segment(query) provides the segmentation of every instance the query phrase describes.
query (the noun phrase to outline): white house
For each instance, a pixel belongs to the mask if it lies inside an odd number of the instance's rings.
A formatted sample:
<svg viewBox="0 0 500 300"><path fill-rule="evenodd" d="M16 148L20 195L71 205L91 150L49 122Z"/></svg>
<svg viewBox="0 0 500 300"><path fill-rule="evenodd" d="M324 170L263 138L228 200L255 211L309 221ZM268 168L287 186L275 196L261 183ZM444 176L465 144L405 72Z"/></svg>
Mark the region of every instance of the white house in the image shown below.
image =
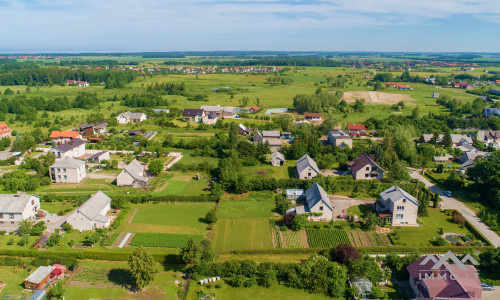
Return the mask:
<svg viewBox="0 0 500 300"><path fill-rule="evenodd" d="M147 115L143 113L137 113L128 111L123 113L122 113L117 116L116 119L119 124L126 124L131 123L135 124L136 123L140 123L146 120L147 119Z"/></svg>
<svg viewBox="0 0 500 300"><path fill-rule="evenodd" d="M328 133L328 141L331 145L342 148L343 149L347 147L352 148L353 144L353 140L351 136L347 133L341 130L330 130Z"/></svg>
<svg viewBox="0 0 500 300"><path fill-rule="evenodd" d="M69 216L66 221L69 224L75 229L82 231L94 230L98 228L106 228L110 226L111 218L106 215L111 208L111 199L104 192L99 191L91 197L84 203L74 211Z"/></svg>
<svg viewBox="0 0 500 300"><path fill-rule="evenodd" d="M104 160L110 161L110 152L108 151L101 151L99 152L94 154L88 158L87 157L87 162L90 163L96 163L100 164Z"/></svg>
<svg viewBox="0 0 500 300"><path fill-rule="evenodd" d="M402 189L395 185L380 193L380 199L375 204L375 208L379 216L386 222L393 225L417 225L417 219L419 203L417 199Z"/></svg>
<svg viewBox="0 0 500 300"><path fill-rule="evenodd" d="M138 161L134 159L118 176L116 180L117 186L129 186L135 188L146 186L149 182L149 178L146 172L145 166Z"/></svg>
<svg viewBox="0 0 500 300"><path fill-rule="evenodd" d="M315 177L321 173L315 161L310 157L306 154L297 160L296 165L295 172L296 178L301 179L310 179Z"/></svg>
<svg viewBox="0 0 500 300"><path fill-rule="evenodd" d="M69 158L65 158L58 161L54 164L50 166L50 175L52 182L57 183L78 183L85 179L86 175L85 162L80 160Z"/></svg>
<svg viewBox="0 0 500 300"><path fill-rule="evenodd" d="M20 221L27 219L35 219L36 212L40 209L40 201L38 197L33 195L28 195L22 192L18 192L17 194L0 194L0 230L4 230L9 232L13 231L17 229Z"/></svg>
<svg viewBox="0 0 500 300"><path fill-rule="evenodd" d="M297 206L296 211L297 214L308 213L315 213L320 214L317 216L310 216L309 219L319 221L319 220L326 221L332 220L333 214L333 208L331 205L329 196L326 192L318 183L314 183L310 188L306 190L305 195L306 201L305 206Z"/></svg>
<svg viewBox="0 0 500 300"><path fill-rule="evenodd" d="M274 166L283 166L283 165L285 162L286 161L284 155L281 153L276 151L271 154L271 164Z"/></svg>
<svg viewBox="0 0 500 300"><path fill-rule="evenodd" d="M78 138L77 139L71 140L61 145L56 146L55 148L51 149L51 153L52 151L57 159L70 158L78 158L84 155L85 155L86 143L86 142Z"/></svg>

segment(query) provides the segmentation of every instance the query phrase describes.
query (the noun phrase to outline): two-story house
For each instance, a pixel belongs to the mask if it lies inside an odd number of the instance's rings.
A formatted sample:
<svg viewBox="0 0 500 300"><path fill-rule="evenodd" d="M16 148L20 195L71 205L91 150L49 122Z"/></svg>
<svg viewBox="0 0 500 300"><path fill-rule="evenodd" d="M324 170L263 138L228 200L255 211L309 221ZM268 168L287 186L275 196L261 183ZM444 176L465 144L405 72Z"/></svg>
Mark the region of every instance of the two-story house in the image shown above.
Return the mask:
<svg viewBox="0 0 500 300"><path fill-rule="evenodd" d="M315 161L310 157L306 154L297 160L295 170L296 178L301 179L310 179L315 177L321 173Z"/></svg>
<svg viewBox="0 0 500 300"><path fill-rule="evenodd" d="M187 121L188 122L192 122L201 123L205 117L206 115L205 111L202 109L184 109L183 114L183 119Z"/></svg>
<svg viewBox="0 0 500 300"><path fill-rule="evenodd" d="M318 183L314 183L310 188L306 190L305 195L305 199L306 201L304 206L296 206L296 214L311 213L316 213L321 215L315 216L310 216L309 219L319 221L328 221L332 220L333 216L333 208L330 202L329 196L326 192Z"/></svg>
<svg viewBox="0 0 500 300"><path fill-rule="evenodd" d="M26 219L34 220L37 212L40 208L40 201L38 197L33 195L28 195L23 192L19 192L16 194L0 194L0 230L4 230L10 232L16 230L19 226L19 222Z"/></svg>
<svg viewBox="0 0 500 300"><path fill-rule="evenodd" d="M111 221L110 217L106 216L111 208L111 198L104 193L99 191L91 197L73 212L70 215L65 221L72 226L75 230L83 231L94 230L100 228L105 228L109 227Z"/></svg>
<svg viewBox="0 0 500 300"><path fill-rule="evenodd" d="M71 158L64 158L59 160L54 164L49 167L50 175L52 182L57 183L78 183L85 179L86 175L85 162L83 161Z"/></svg>
<svg viewBox="0 0 500 300"><path fill-rule="evenodd" d="M395 185L387 189L380 194L380 199L374 204L377 214L386 222L393 225L403 226L406 225L417 225L418 208L419 204L418 200L407 192Z"/></svg>
<svg viewBox="0 0 500 300"><path fill-rule="evenodd" d="M361 154L353 160L347 163L347 164L354 179L358 180L361 179L383 179L383 175L384 171L374 160L374 156L370 157L363 153Z"/></svg>
<svg viewBox="0 0 500 300"><path fill-rule="evenodd" d="M127 111L120 114L116 117L117 122L120 124L126 124L130 123L134 124L143 122L147 119L147 115L143 113L139 113Z"/></svg>
<svg viewBox="0 0 500 300"><path fill-rule="evenodd" d="M84 155L85 155L85 148L86 142L80 139L75 139L63 144L59 145L54 148L50 150L55 155L56 159L69 158L78 158Z"/></svg>
<svg viewBox="0 0 500 300"><path fill-rule="evenodd" d="M88 137L99 137L107 135L107 122L103 120L104 121L100 121L88 124L82 124L78 126L79 129L83 136Z"/></svg>
<svg viewBox="0 0 500 300"><path fill-rule="evenodd" d="M347 133L341 130L330 130L328 133L328 141L331 145L342 148L343 149L347 147L352 148L353 144L353 140L351 136Z"/></svg>
<svg viewBox="0 0 500 300"><path fill-rule="evenodd" d="M82 135L79 132L75 131L53 131L50 135L49 137L55 145L60 145L68 142L75 139L82 139Z"/></svg>

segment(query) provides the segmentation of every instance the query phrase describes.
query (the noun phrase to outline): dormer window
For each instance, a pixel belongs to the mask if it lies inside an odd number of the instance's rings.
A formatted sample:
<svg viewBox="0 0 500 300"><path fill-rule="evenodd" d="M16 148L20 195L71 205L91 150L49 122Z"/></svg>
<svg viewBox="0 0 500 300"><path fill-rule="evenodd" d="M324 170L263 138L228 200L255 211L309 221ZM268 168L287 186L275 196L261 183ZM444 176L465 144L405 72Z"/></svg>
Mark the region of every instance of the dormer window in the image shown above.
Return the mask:
<svg viewBox="0 0 500 300"><path fill-rule="evenodd" d="M403 203L406 203L406 199L403 199Z"/></svg>

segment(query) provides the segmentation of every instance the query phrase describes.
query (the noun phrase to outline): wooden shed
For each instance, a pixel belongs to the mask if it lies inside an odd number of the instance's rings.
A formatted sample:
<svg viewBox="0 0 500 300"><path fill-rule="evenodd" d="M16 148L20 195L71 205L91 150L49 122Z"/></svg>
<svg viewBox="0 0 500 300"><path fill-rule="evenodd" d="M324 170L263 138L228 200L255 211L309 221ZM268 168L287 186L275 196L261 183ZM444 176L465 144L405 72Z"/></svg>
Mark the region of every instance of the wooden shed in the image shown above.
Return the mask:
<svg viewBox="0 0 500 300"><path fill-rule="evenodd" d="M53 267L51 266L41 266L26 278L24 284L26 289L37 290L43 288L47 282L50 278L51 272L53 271Z"/></svg>

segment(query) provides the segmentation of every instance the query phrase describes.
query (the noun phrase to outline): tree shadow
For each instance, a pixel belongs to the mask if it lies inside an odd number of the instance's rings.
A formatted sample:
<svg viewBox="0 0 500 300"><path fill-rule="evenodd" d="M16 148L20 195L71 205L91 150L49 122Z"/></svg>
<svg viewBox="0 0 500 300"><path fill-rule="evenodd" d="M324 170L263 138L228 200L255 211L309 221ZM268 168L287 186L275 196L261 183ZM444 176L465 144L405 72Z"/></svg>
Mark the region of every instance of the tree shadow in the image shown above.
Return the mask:
<svg viewBox="0 0 500 300"><path fill-rule="evenodd" d="M132 275L128 270L124 269L120 269L116 268L117 269L112 269L108 272L107 276L108 280L114 284L118 285L129 290L131 290L135 289L135 284Z"/></svg>
<svg viewBox="0 0 500 300"><path fill-rule="evenodd" d="M288 174L289 178L295 178L295 166L289 166L288 169Z"/></svg>

